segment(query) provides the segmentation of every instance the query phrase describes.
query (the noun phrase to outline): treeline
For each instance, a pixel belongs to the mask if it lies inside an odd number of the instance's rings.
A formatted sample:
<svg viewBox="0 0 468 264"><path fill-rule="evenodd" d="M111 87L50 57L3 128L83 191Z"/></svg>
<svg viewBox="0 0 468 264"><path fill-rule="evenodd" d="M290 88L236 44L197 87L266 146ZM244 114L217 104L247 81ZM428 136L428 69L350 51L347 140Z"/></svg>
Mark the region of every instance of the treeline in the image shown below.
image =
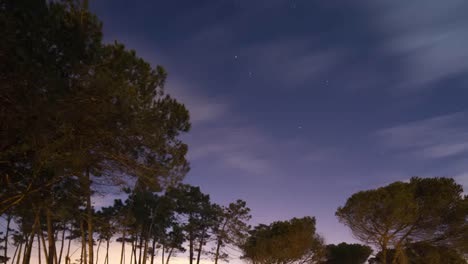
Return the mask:
<svg viewBox="0 0 468 264"><path fill-rule="evenodd" d="M198 187L187 185L179 185L161 193L138 190L131 191L125 201L115 200L113 205L92 212L93 222L93 232L89 233L87 226L88 214L85 209L85 200L72 193L80 187L77 182L74 186L70 183L59 190L54 190L46 200L38 197L28 203L24 203L9 210L4 215L6 222L6 232L1 241L5 257L12 256L8 263L30 263L33 244L38 251L35 261L45 260L49 263L61 264L81 263L151 263L159 263L168 264L173 256L180 252L188 251L188 263L199 263L202 257L214 259L214 263L228 258L226 247L238 247L246 236L249 227L247 223L250 218L250 211L242 199L225 206L221 206L211 202L209 196L201 192ZM114 259L110 262L109 251L111 242L120 244L119 260ZM89 254L87 242L93 240L95 254ZM75 255L69 250L80 249L80 253ZM9 244L15 248L9 249ZM208 244L212 248L205 248Z"/></svg>
<svg viewBox="0 0 468 264"><path fill-rule="evenodd" d="M30 264L33 248L41 261L49 264L70 263L74 261L81 264L110 263L108 249L112 243L120 244L120 263L169 263L174 255L183 251L189 263L199 263L201 258L211 258L215 263L228 258L228 249L240 251L245 261L258 264L323 263L363 263L373 251L368 246L343 244L326 246L323 239L316 233L314 217L295 218L249 228L247 222L251 215L244 201L237 201L224 207L213 203L197 187L181 184L190 166L185 158L188 148L180 139L180 135L190 130L189 114L185 106L168 95L164 89L167 73L160 65L155 68L119 43L102 43L102 26L98 19L87 10L87 1L0 0L0 122L0 214L5 220L5 227L1 235L1 262ZM397 182L381 188L355 193L336 213L339 220L350 228L356 238L378 250L372 261L382 263L462 263L463 257L468 252L467 201L461 186L446 178L423 179L414 177L410 182ZM93 208L96 191L105 195L107 191L100 185L124 187L129 199L116 201L111 207ZM77 260L72 260L70 251L73 241L78 242L80 253Z"/></svg>

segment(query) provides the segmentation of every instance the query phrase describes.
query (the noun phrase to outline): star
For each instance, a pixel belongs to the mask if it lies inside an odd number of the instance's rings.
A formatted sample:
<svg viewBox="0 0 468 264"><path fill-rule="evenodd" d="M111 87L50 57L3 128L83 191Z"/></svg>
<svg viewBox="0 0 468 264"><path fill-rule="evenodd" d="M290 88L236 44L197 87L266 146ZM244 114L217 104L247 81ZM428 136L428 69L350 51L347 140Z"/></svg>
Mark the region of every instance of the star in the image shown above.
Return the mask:
<svg viewBox="0 0 468 264"><path fill-rule="evenodd" d="M302 129L302 126L298 126L298 129Z"/></svg>
<svg viewBox="0 0 468 264"><path fill-rule="evenodd" d="M236 59L239 57L236 55L233 57Z"/></svg>

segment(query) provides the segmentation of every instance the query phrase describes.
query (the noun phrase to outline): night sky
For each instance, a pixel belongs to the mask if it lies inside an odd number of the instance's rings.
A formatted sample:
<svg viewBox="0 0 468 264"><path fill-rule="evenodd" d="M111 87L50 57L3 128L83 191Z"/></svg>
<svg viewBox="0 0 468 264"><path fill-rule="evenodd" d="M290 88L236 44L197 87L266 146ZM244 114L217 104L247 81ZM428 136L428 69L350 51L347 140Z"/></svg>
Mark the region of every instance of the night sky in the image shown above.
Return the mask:
<svg viewBox="0 0 468 264"><path fill-rule="evenodd" d="M355 241L346 227L336 221L335 212L353 192L377 187L399 180L407 180L413 176L452 176L468 190L468 0L417 0L411 1L355 0L351 1L317 0L178 0L156 1L90 0L91 10L104 22L104 37L107 42L118 40L155 66L163 65L169 74L165 90L186 105L191 113L192 130L182 138L188 143L191 169L184 182L199 186L217 203L225 204L243 198L252 210L254 224L310 215L317 218L317 231L330 243Z"/></svg>

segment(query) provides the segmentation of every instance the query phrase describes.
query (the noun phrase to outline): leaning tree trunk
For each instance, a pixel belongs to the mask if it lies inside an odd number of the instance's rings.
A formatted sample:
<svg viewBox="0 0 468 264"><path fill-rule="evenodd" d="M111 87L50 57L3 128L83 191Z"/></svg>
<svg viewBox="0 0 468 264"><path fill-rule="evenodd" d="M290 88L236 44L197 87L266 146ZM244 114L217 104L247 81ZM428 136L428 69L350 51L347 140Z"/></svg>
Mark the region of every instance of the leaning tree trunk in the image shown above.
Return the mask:
<svg viewBox="0 0 468 264"><path fill-rule="evenodd" d="M61 243L59 255L57 264L60 264L62 259L62 255L64 247L65 241L65 235L66 229L64 224L63 226L63 230L61 239Z"/></svg>
<svg viewBox="0 0 468 264"><path fill-rule="evenodd" d="M18 252L16 264L20 264L21 255L23 246L24 243L20 243ZM12 263L14 263L14 259L13 258Z"/></svg>

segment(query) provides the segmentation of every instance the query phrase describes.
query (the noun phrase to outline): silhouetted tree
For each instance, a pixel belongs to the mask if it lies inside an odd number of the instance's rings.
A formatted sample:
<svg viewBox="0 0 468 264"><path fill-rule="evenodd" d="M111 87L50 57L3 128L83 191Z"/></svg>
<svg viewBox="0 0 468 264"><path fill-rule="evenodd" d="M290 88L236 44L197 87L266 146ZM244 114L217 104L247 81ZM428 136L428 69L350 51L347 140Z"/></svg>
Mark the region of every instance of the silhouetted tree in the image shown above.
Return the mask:
<svg viewBox="0 0 468 264"><path fill-rule="evenodd" d="M268 264L281 263L285 264L300 263L320 263L325 256L324 247L322 238L315 233L315 218L311 217L304 217L302 218L294 218L288 221L278 221L268 225L258 225L251 231L249 236L242 247L244 253L243 258L248 260L253 263L262 264Z"/></svg>
<svg viewBox="0 0 468 264"><path fill-rule="evenodd" d="M409 183L397 182L374 190L362 191L352 195L343 207L338 208L336 214L340 221L351 228L354 235L363 242L375 245L382 251L382 262L386 264L386 252L388 247L395 247L396 253L392 261L395 262L402 249L403 245L410 241L424 241L439 245L450 245L463 251L468 236L467 219L468 212L465 199L462 195L463 191L462 186L456 184L453 179L443 178L412 178Z"/></svg>
<svg viewBox="0 0 468 264"><path fill-rule="evenodd" d="M341 243L337 245L332 244L326 246L326 256L327 260L323 264L364 264L371 254L373 250L368 246L357 244L353 244Z"/></svg>

